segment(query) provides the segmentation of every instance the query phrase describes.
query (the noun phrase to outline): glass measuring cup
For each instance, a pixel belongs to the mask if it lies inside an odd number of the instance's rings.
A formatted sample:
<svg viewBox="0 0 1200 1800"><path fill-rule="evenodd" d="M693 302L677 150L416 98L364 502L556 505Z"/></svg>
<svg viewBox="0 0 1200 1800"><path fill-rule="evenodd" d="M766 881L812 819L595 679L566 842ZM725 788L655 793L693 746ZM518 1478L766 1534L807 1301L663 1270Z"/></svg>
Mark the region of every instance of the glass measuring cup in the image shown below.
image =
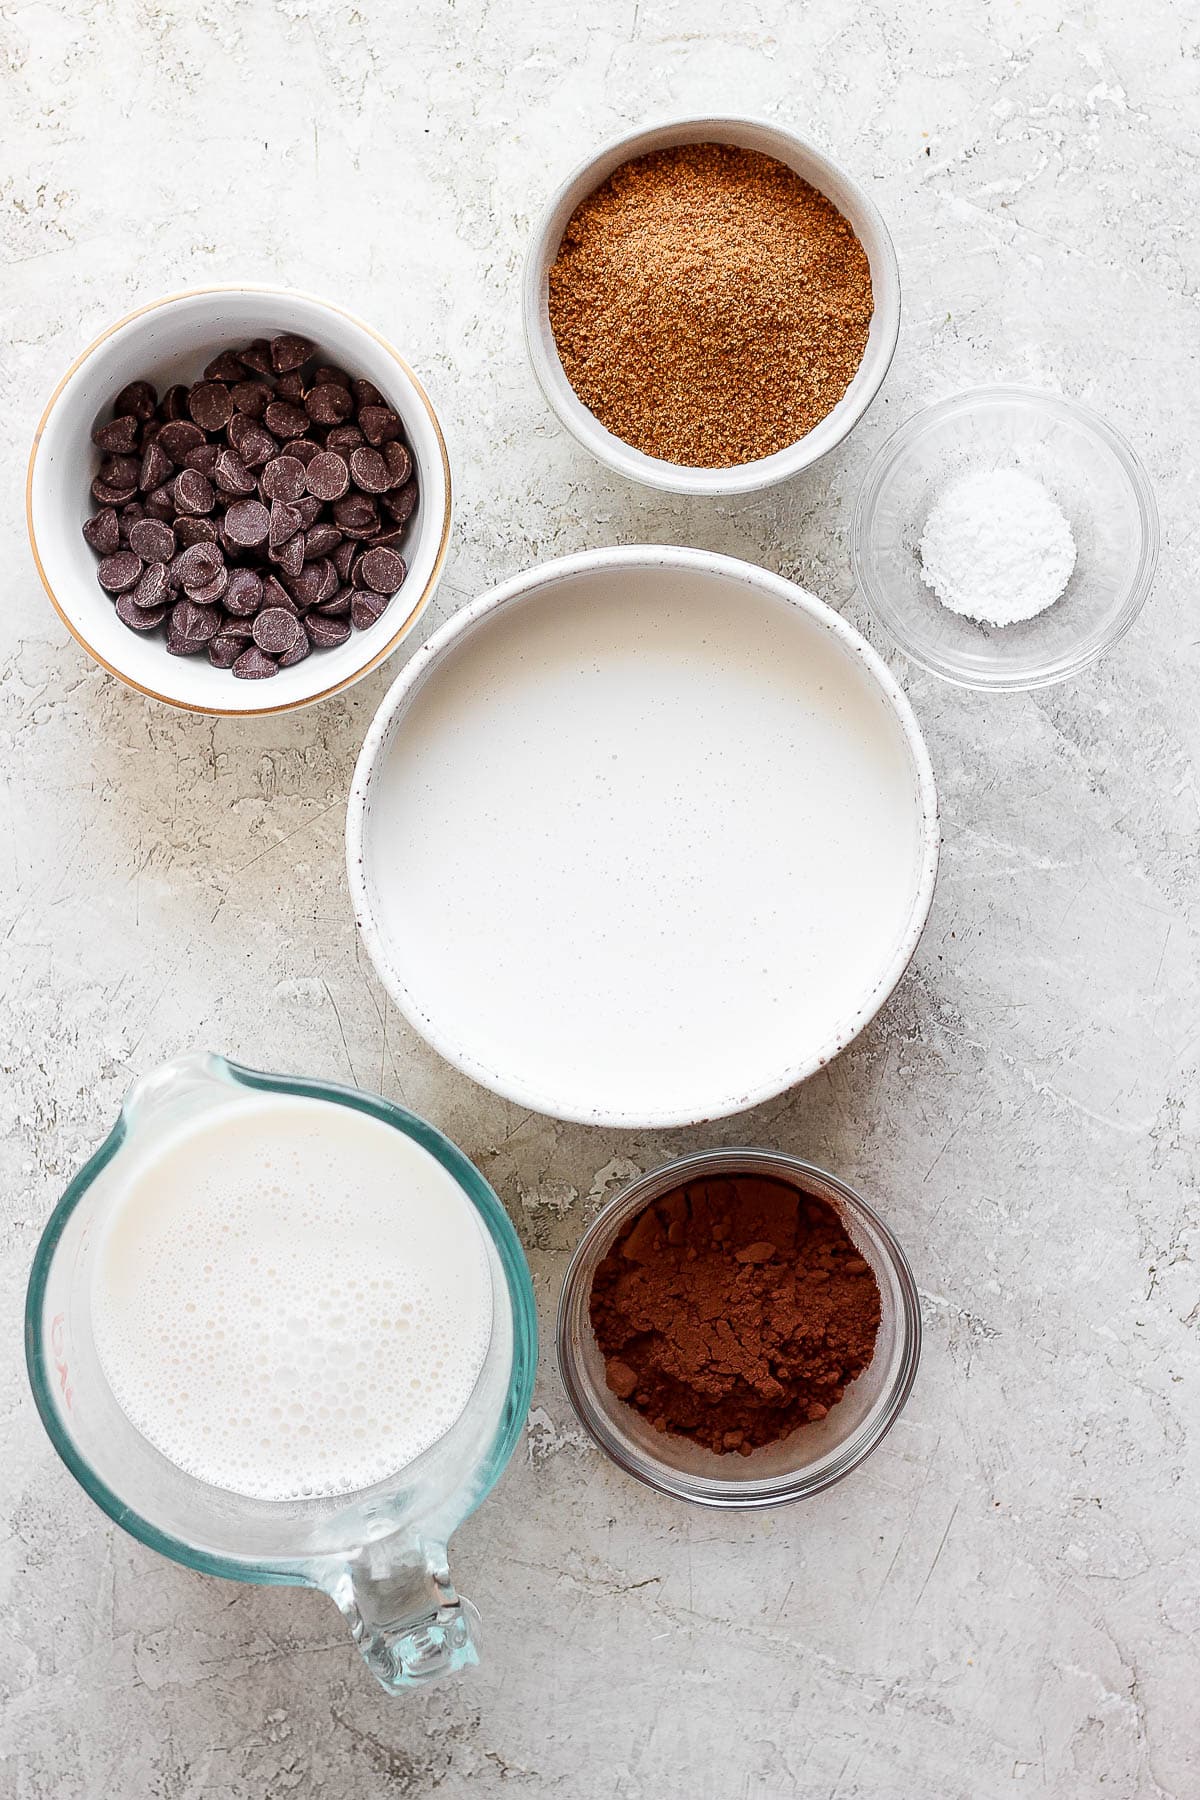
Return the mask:
<svg viewBox="0 0 1200 1800"><path fill-rule="evenodd" d="M529 1406L536 1358L536 1320L530 1273L516 1234L498 1198L466 1157L431 1125L379 1097L348 1088L263 1074L204 1053L179 1058L133 1084L112 1132L70 1184L51 1217L35 1254L26 1305L26 1358L35 1402L53 1445L83 1488L125 1531L192 1570L247 1582L317 1586L335 1599L372 1673L391 1692L413 1687L477 1662L475 1610L451 1584L446 1548L451 1533L485 1498L508 1463ZM407 1135L435 1158L457 1183L481 1222L492 1282L493 1319L490 1343L476 1385L462 1414L443 1437L397 1473L357 1493L282 1502L248 1498L187 1475L141 1435L119 1407L102 1370L93 1336L91 1290L96 1246L120 1193L132 1154L199 1118L234 1110L256 1093L289 1095L355 1109Z"/></svg>

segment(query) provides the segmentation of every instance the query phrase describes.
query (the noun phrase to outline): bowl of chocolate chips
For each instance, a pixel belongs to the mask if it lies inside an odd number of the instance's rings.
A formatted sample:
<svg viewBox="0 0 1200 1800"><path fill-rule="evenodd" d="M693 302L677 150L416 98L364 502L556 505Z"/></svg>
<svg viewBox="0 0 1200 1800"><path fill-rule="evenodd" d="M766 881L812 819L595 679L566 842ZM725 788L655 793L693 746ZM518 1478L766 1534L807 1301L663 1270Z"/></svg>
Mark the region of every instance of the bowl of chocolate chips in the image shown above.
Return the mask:
<svg viewBox="0 0 1200 1800"><path fill-rule="evenodd" d="M31 546L45 589L68 629L99 664L151 698L205 713L247 715L288 710L337 693L381 663L413 628L436 589L448 542L451 503L449 465L437 416L415 372L374 329L333 304L291 291L260 286L199 290L158 301L118 322L86 349L57 386L38 428L29 464L27 510Z"/></svg>

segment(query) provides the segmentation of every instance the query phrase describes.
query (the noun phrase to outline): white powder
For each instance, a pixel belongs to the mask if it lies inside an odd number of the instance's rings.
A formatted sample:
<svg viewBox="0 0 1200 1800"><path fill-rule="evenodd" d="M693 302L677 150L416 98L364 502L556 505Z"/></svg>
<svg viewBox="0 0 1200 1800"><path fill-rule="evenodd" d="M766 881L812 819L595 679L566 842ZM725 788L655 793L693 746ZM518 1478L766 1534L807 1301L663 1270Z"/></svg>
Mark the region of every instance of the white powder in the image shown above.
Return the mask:
<svg viewBox="0 0 1200 1800"><path fill-rule="evenodd" d="M946 608L981 623L1003 625L1030 619L1052 605L1064 593L1075 564L1077 550L1067 517L1039 481L1017 470L980 470L955 481L942 492L927 517L920 544L922 578Z"/></svg>

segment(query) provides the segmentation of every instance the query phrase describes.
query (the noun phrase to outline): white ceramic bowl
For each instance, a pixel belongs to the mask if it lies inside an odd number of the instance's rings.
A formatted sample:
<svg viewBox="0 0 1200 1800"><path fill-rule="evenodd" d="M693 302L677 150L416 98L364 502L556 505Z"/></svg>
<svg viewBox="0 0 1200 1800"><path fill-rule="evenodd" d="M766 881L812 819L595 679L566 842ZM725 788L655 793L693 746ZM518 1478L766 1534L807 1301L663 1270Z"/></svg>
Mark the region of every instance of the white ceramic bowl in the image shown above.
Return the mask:
<svg viewBox="0 0 1200 1800"><path fill-rule="evenodd" d="M836 447L863 415L883 383L895 351L900 321L900 288L896 253L881 214L860 186L826 156L789 131L761 119L689 118L638 131L613 142L578 167L553 194L536 227L523 270L523 313L526 342L534 373L551 408L581 445L618 473L656 489L702 496L725 495L757 491L794 476ZM875 307L863 360L842 399L816 427L796 443L772 456L727 468L693 468L647 456L607 430L574 393L559 360L548 312L548 276L572 213L624 162L657 150L699 142L718 142L756 151L781 161L827 197L852 225L869 260Z"/></svg>
<svg viewBox="0 0 1200 1800"><path fill-rule="evenodd" d="M451 511L450 471L442 434L429 398L408 364L371 327L335 305L298 292L270 287L230 286L190 291L151 303L112 326L84 351L59 382L37 428L27 473L27 521L33 554L45 589L66 627L97 662L143 694L197 712L243 716L280 712L325 698L353 683L391 654L424 610L437 586L448 542ZM81 525L94 507L89 491L98 458L89 434L124 385L140 377L164 386L196 379L216 352L291 330L312 339L326 359L374 382L401 417L417 471L420 498L403 548L409 571L404 585L377 623L333 650L319 651L267 681L246 682L213 667L205 656L178 658L169 654L159 636L142 636L124 627L96 578L97 558L81 536Z"/></svg>
<svg viewBox="0 0 1200 1800"><path fill-rule="evenodd" d="M446 1059L494 1091L552 1116L617 1127L669 1127L736 1112L785 1090L839 1053L883 1004L908 964L929 910L938 856L937 800L927 751L909 705L874 650L830 608L778 576L731 558L678 547L636 546L575 554L525 572L467 605L416 654L386 696L365 740L352 783L347 820L348 877L358 923L376 971L407 1018Z"/></svg>

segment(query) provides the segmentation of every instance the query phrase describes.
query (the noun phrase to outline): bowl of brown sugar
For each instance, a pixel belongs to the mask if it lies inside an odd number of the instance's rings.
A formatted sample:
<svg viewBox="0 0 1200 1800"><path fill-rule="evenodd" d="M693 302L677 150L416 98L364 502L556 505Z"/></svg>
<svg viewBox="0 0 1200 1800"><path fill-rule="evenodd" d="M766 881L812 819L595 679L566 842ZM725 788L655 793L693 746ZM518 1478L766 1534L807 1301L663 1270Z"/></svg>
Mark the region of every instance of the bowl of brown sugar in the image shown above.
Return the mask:
<svg viewBox="0 0 1200 1800"><path fill-rule="evenodd" d="M568 1396L591 1438L626 1472L663 1493L715 1507L762 1508L814 1495L843 1478L877 1447L900 1414L915 1377L920 1351L920 1307L911 1271L899 1244L868 1202L835 1176L779 1152L732 1149L695 1154L643 1176L618 1195L588 1228L568 1269L559 1310L557 1356Z"/></svg>
<svg viewBox="0 0 1200 1800"><path fill-rule="evenodd" d="M526 341L534 373L552 410L581 444L618 473L652 487L699 496L751 492L789 478L832 450L859 420L881 387L896 346L901 308L897 260L883 217L859 185L821 153L782 127L752 119L700 118L665 124L624 137L581 165L552 196L536 228L525 266L523 304Z"/></svg>

